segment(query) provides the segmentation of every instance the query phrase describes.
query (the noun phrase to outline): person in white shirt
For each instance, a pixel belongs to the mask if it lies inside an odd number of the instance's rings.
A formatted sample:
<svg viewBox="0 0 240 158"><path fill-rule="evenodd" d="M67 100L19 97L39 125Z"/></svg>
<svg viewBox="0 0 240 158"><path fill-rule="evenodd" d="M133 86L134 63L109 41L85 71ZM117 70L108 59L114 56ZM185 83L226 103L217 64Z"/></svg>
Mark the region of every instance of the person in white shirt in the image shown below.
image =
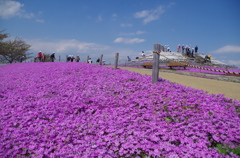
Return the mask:
<svg viewBox="0 0 240 158"><path fill-rule="evenodd" d="M88 63L90 63L91 65L92 61L91 58L89 58Z"/></svg>

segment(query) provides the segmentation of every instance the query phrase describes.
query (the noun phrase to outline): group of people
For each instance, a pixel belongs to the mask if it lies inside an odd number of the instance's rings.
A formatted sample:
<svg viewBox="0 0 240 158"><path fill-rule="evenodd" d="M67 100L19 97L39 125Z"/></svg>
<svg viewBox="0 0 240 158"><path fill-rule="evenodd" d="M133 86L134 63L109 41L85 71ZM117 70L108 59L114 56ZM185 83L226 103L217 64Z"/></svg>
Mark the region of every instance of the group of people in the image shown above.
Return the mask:
<svg viewBox="0 0 240 158"><path fill-rule="evenodd" d="M76 56L76 58L72 55L68 55L67 58L67 62L71 62L69 61L74 62L72 61L76 60L76 62L80 62L80 57L78 56Z"/></svg>
<svg viewBox="0 0 240 158"><path fill-rule="evenodd" d="M192 57L194 57L194 53L198 53L198 47L197 45L193 48L192 49L190 45L186 45L185 47L184 43L181 47L180 43L177 47L177 52L180 53L181 53L181 49L183 54L184 52L187 56ZM171 52L170 47L169 45L165 45L163 48L164 50L162 51L167 52Z"/></svg>
<svg viewBox="0 0 240 158"><path fill-rule="evenodd" d="M53 61L57 58L55 58L55 54L54 52L50 55L46 55L41 52L43 51L40 51L36 54L38 55L34 58L34 62L41 62L50 61L45 59L47 58L46 57L48 57L48 60L49 58L51 62L55 62ZM71 55L67 55L66 57L66 61L68 62L72 62L77 61L75 62L80 62L80 56L73 57L75 56ZM90 58L89 57L87 63L93 63L92 59ZM100 58L99 58L96 60L96 64L99 64L100 62ZM21 62L25 59L24 56L20 58L20 62ZM102 64L105 65L105 61L103 59ZM60 58L59 59L60 61Z"/></svg>
<svg viewBox="0 0 240 158"><path fill-rule="evenodd" d="M181 47L180 43L177 47L177 52L180 53L181 53L181 49L182 51L182 53L186 53L188 55L191 53L198 53L198 47L196 44L195 48L191 48L191 46L190 45L186 45L185 47L184 43ZM166 45L162 46L162 51L165 52L171 52L170 45Z"/></svg>
<svg viewBox="0 0 240 158"><path fill-rule="evenodd" d="M72 61L80 62L80 56L76 56L76 58L72 55L68 55L67 58L67 62L74 62ZM92 64L93 62L91 58L88 58L87 63L88 63ZM100 59L99 57L96 61L96 64L99 64L100 63ZM102 61L103 66L105 63L105 61Z"/></svg>
<svg viewBox="0 0 240 158"><path fill-rule="evenodd" d="M45 62L46 58L46 56L40 51L36 54L38 55L34 58L34 62ZM53 52L50 56L50 61L53 62L55 61L53 60L57 59L55 57L55 53Z"/></svg>
<svg viewBox="0 0 240 158"><path fill-rule="evenodd" d="M170 45L164 45L163 50L165 52L171 52L170 47Z"/></svg>
<svg viewBox="0 0 240 158"><path fill-rule="evenodd" d="M188 52L195 52L195 53L198 53L198 46L197 45L195 46L196 47L191 49L191 46L190 45L186 45L186 47L184 46L184 44L182 46L178 45L178 48L177 49L178 49L178 52L180 52L180 49L182 49L182 53L186 53L187 54ZM180 48L181 47L181 48Z"/></svg>
<svg viewBox="0 0 240 158"><path fill-rule="evenodd" d="M186 46L185 48L183 44L182 46L182 53L186 53L186 55L190 57L194 57L193 53L194 55L194 53L197 54L198 52L198 47L196 44L195 48L190 49L192 48L191 47L187 45Z"/></svg>
<svg viewBox="0 0 240 158"><path fill-rule="evenodd" d="M99 64L100 64L101 61L102 66L103 65L105 65L105 60L99 61L101 60L100 59L99 57L96 61L97 66ZM91 58L88 58L87 64L88 63L92 64L93 62Z"/></svg>

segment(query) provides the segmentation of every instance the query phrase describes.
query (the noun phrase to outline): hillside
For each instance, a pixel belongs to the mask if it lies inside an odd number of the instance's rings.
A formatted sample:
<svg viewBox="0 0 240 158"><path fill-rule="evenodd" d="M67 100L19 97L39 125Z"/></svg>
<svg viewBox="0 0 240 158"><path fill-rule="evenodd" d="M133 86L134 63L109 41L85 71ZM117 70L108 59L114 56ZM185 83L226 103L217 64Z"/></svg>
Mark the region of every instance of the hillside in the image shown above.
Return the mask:
<svg viewBox="0 0 240 158"><path fill-rule="evenodd" d="M160 55L160 60L163 61L186 61L190 63L192 65L228 65L218 60L216 60L213 56L211 59L211 63L207 62L206 64L204 61L205 55L201 54L194 54L194 58L189 58L191 57L186 56L186 54L175 52L161 52ZM146 54L145 58L141 58L133 60L134 61L152 60L153 60L153 55L151 54L147 55Z"/></svg>

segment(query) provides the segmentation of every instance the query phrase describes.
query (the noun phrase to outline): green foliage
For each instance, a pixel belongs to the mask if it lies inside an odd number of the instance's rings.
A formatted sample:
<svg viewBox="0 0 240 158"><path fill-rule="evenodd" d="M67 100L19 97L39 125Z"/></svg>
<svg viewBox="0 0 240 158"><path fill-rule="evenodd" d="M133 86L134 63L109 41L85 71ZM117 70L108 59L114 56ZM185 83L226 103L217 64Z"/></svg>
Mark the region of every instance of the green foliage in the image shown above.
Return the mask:
<svg viewBox="0 0 240 158"><path fill-rule="evenodd" d="M12 41L12 40L5 41L3 40L9 37L8 34L4 34L3 31L0 31L0 62L10 62L8 63L17 62L19 61L21 57L24 57L24 59L30 58L31 53L27 53L31 46L26 43L26 42L21 39L17 37Z"/></svg>
<svg viewBox="0 0 240 158"><path fill-rule="evenodd" d="M223 154L228 155L231 153L233 153L239 156L240 156L240 147L232 149L228 147L230 146L225 145L227 146L222 145L224 144L217 144L217 147L215 148L217 148L219 153Z"/></svg>

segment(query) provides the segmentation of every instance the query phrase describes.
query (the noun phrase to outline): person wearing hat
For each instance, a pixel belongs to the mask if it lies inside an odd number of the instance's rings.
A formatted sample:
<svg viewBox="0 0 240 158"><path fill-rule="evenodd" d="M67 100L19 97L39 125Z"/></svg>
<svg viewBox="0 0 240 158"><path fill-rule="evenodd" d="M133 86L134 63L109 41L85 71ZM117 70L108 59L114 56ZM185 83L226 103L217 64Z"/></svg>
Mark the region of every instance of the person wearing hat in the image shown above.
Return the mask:
<svg viewBox="0 0 240 158"><path fill-rule="evenodd" d="M195 53L198 53L198 46L196 44L195 49Z"/></svg>
<svg viewBox="0 0 240 158"><path fill-rule="evenodd" d="M22 63L25 57L23 55L20 59L21 64Z"/></svg>
<svg viewBox="0 0 240 158"><path fill-rule="evenodd" d="M53 52L50 57L51 61L54 62L55 58L55 53Z"/></svg>
<svg viewBox="0 0 240 158"><path fill-rule="evenodd" d="M205 62L211 62L211 57L213 56L209 55L206 55L205 58Z"/></svg>
<svg viewBox="0 0 240 158"><path fill-rule="evenodd" d="M41 62L42 60L42 52L40 50L39 53L37 55L38 61Z"/></svg>
<svg viewBox="0 0 240 158"><path fill-rule="evenodd" d="M142 51L142 52L142 56L144 59L145 55L144 51Z"/></svg>

